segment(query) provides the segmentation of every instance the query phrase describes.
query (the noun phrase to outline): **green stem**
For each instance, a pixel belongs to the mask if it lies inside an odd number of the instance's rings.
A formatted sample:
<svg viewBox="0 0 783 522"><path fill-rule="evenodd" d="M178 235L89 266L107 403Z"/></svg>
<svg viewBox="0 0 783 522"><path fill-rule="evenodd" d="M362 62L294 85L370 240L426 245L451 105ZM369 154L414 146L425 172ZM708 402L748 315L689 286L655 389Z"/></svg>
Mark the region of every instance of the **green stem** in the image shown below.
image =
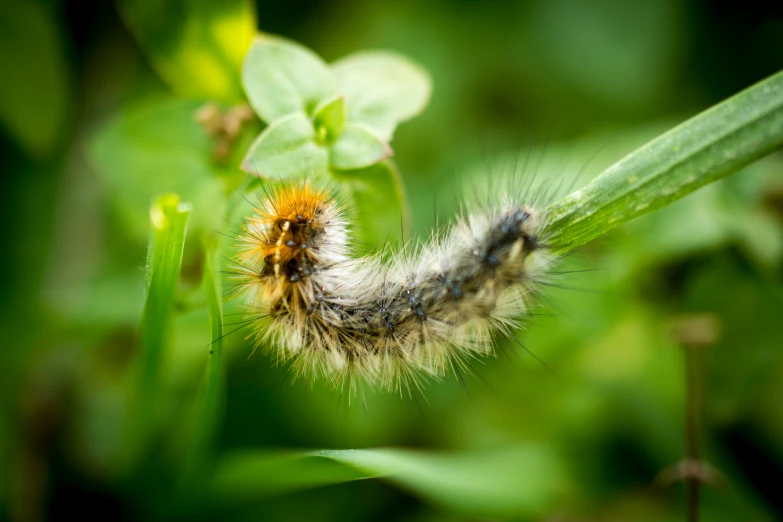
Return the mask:
<svg viewBox="0 0 783 522"><path fill-rule="evenodd" d="M551 233L549 245L556 250L568 250L581 245L625 222L674 202L702 186L727 176L783 145L783 70L756 84L685 122L633 152L610 167L588 185L548 207L548 229Z"/></svg>
<svg viewBox="0 0 783 522"><path fill-rule="evenodd" d="M702 376L703 366L702 360L704 347L684 345L685 355L685 363L687 376L686 387L686 448L688 461L693 465L698 465L702 462L699 447L702 431L701 422L703 394ZM687 480L688 508L688 522L699 522L700 476L689 476Z"/></svg>
<svg viewBox="0 0 783 522"><path fill-rule="evenodd" d="M225 373L223 361L222 342L224 328L220 280L215 274L215 256L217 251L216 242L205 247L205 269L203 281L208 310L211 333L211 342L204 377L196 404L195 415L193 422L193 431L188 436L186 446L181 478L183 486L189 485L204 467L208 458L210 447L214 440L221 420L224 395Z"/></svg>
<svg viewBox="0 0 783 522"><path fill-rule="evenodd" d="M181 202L177 194L168 194L160 197L151 205L150 216L152 230L147 261L147 292L141 324L141 349L138 357L135 378L131 392L124 450L120 465L125 470L134 464L146 448L154 430L157 408L160 398L161 368L172 315L172 307L183 256L185 237L191 209L190 204Z"/></svg>

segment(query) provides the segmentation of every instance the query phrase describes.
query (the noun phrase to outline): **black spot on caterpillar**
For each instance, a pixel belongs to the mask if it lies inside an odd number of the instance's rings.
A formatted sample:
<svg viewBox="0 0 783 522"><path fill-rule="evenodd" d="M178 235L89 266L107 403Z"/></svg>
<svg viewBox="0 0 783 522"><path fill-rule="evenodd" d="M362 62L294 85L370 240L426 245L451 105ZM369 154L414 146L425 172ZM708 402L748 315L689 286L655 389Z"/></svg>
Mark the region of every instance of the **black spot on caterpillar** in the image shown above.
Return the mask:
<svg viewBox="0 0 783 522"><path fill-rule="evenodd" d="M350 233L344 209L327 191L305 183L269 190L245 224L238 241L234 282L252 321L256 343L272 351L280 361L290 362L296 374L311 378L326 378L339 388L347 385L352 392L361 380L392 390L419 388L422 377L440 378L450 371L459 372L471 358L493 354L495 335L510 335L528 312L556 257L547 247L545 211L508 196L500 203L467 211L447 233L421 245L407 248L386 262L379 254L357 259L350 257Z"/></svg>

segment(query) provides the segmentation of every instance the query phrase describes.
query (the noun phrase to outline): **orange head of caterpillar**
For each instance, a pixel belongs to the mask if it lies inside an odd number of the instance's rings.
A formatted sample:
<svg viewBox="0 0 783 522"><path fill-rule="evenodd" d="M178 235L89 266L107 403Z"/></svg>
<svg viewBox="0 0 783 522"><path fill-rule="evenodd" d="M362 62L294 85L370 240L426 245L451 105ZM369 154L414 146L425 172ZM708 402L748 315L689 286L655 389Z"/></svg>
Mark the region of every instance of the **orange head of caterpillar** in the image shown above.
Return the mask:
<svg viewBox="0 0 783 522"><path fill-rule="evenodd" d="M242 238L243 247L239 257L245 262L264 263L264 271L280 275L282 268L293 260L302 260L316 255L318 241L324 230L326 224L321 218L332 203L328 194L322 190L315 189L308 183L294 186L277 187L256 209L256 213L246 222L246 236Z"/></svg>
<svg viewBox="0 0 783 522"><path fill-rule="evenodd" d="M237 292L249 291L248 297L251 302L263 302L271 306L281 299L296 299L299 294L309 297L307 301L316 293L311 283L311 276L320 267L343 262L347 239L341 207L326 190L314 188L308 181L300 184L281 186L265 190L266 197L261 200L254 213L246 221L239 239L239 248L237 254Z"/></svg>

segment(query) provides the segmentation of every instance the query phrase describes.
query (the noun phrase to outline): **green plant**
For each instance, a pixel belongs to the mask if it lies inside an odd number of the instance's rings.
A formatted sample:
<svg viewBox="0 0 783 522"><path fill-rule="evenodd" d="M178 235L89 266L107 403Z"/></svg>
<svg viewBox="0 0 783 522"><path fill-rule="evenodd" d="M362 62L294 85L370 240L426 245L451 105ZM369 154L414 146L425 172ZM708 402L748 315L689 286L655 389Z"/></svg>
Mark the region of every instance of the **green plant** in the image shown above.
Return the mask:
<svg viewBox="0 0 783 522"><path fill-rule="evenodd" d="M611 167L589 185L549 206L554 249L568 250L580 245L622 223L679 199L701 186L728 175L783 144L783 73L779 73L703 113L642 147ZM536 465L537 469L551 469L552 473L538 478L535 484L537 494L523 497L532 504L516 505L513 491L504 492L510 477L525 478L513 471L476 478L477 467L468 465L464 474L457 462L469 457L445 457L437 455L409 455L398 450L378 449L357 451L271 452L246 453L225 457L219 464L210 487L221 497L235 498L247 495L268 495L296 489L373 477L382 477L460 511L505 516L513 513L535 513L565 486L555 459L548 465ZM439 493L443 486L451 493L442 497ZM319 459L330 460L333 464L313 462ZM450 469L448 480L440 474ZM459 486L446 482L464 480ZM454 496L454 490L464 488L461 494ZM259 153L255 146L251 154Z"/></svg>
<svg viewBox="0 0 783 522"><path fill-rule="evenodd" d="M623 222L672 202L701 186L733 172L783 144L783 74L777 74L685 123L623 159L586 187L550 206L556 248L566 250L583 243ZM537 512L559 490L565 487L555 459L545 466L537 464L536 469L552 469L551 475L539 476L534 485L539 494L524 497L524 505L513 502L515 487L506 492L512 472L496 475L490 470L482 480L476 480L477 466L459 464L468 456L412 455L396 450L370 449L361 451L275 452L264 451L225 456L219 460L214 475L204 486L209 493L225 500L260 495L275 495L291 490L372 477L383 477L406 488L462 511L502 515ZM330 100L334 92L323 92L313 96L309 105L312 116L308 120L306 106L292 107L293 115L263 107L259 111L276 119L257 140L247 156L260 164L262 173L285 157L285 164L296 168L285 172L288 179L303 176L325 176L338 169L334 163L324 164L313 172L305 165L333 157L326 144L319 142L320 137L333 132L331 120L323 115L335 101L320 102L319 97ZM205 381L207 397L218 395L215 365L220 359L210 358L209 378ZM262 39L250 56L250 64L259 59L259 48L271 45L283 54L291 50L277 40ZM276 138L287 123L295 120L301 133L293 142ZM200 421L204 426L213 423L214 408L203 408ZM212 293L210 309L214 326L219 308ZM361 149L355 157L379 161L382 155L366 155ZM460 485L445 485L443 473L447 473L449 481L459 481ZM213 329L213 338L219 347L220 329ZM543 459L547 452L522 452ZM246 82L255 65L245 65ZM247 88L264 92L254 80ZM478 461L486 463L495 457L477 456ZM318 459L327 459L334 464L318 464ZM533 486L523 481L516 486L528 488ZM455 487L463 491L461 495L452 495ZM439 492L444 486L449 490L448 496ZM524 460L514 465L524 470ZM212 272L206 272L208 286ZM498 497L489 502L489 493ZM277 157L269 161L265 154Z"/></svg>
<svg viewBox="0 0 783 522"><path fill-rule="evenodd" d="M312 52L296 43L275 36L259 35L253 42L244 63L243 82L251 105L259 117L269 125L252 145L242 164L244 171L268 178L282 180L307 176L321 178L336 171L360 169L373 166L393 153L388 143L398 123L415 116L426 106L430 93L430 79L422 68L403 56L392 52L366 52L353 54L328 65Z"/></svg>
<svg viewBox="0 0 783 522"><path fill-rule="evenodd" d="M363 224L360 240L375 246L396 229L406 204L398 173L390 158L390 140L397 124L418 113L428 101L429 83L426 73L401 56L387 53L358 53L329 66L298 44L266 35L254 40L245 60L242 77L248 101L263 122L251 121L239 132L227 158L219 163L209 156L213 140L192 118L206 100L220 100L222 110L243 102L236 60L216 60L224 65L209 73L210 80L225 77L226 81L193 82L200 73L169 59L151 59L179 94L198 100L155 99L107 124L92 143L93 158L117 201L120 218L141 237L139 213L144 212L151 195L174 184L184 200L193 201L189 246L206 231L219 228L239 200L232 192L248 181L234 166L241 163L246 171L272 179L293 180L306 177L330 180L347 198L374 209L374 218ZM568 483L560 471L560 459L547 448L522 447L488 456L418 453L402 450L370 449L357 452L331 450L288 452L262 450L215 456L214 473L198 484L206 493L223 499L275 495L292 490L379 476L436 502L467 513L499 515L539 514ZM629 155L587 186L549 207L554 247L565 251L587 242L619 224L678 200L697 188L729 174L783 144L783 76L779 73L691 120ZM192 488L192 477L209 465L209 441L215 432L223 389L221 305L216 288L214 246L194 249L204 260L204 286L211 327L210 347L201 354L208 362L192 425L192 438L180 456L185 484ZM128 2L123 9L141 25L146 24L138 3ZM525 472L528 466L545 471L531 484ZM160 248L173 252L182 247L183 236ZM156 343L156 352L143 357L161 357L166 343ZM161 321L171 309L173 297L168 294ZM533 492L520 500L516 494L522 488ZM147 303L160 300L150 288ZM239 26L247 28L246 18L237 18ZM178 44L166 43L167 54ZM137 32L143 42L149 32ZM445 482L450 494L442 493Z"/></svg>

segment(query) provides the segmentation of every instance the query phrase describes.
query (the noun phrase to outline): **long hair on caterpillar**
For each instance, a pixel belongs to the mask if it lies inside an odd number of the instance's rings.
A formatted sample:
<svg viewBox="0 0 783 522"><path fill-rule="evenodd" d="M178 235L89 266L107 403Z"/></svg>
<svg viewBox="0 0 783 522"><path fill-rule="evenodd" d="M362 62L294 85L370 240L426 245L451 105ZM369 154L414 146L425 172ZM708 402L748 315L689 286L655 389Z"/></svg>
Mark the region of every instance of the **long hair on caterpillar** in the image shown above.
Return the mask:
<svg viewBox="0 0 783 522"><path fill-rule="evenodd" d="M545 207L550 196L537 191L531 199L531 182L516 180L484 202L464 204L454 226L436 229L428 241L408 241L398 252L369 254L360 258L352 258L351 229L344 204L335 197L334 191L307 180L288 184L265 185L236 239L231 278L234 288L232 294L240 298L256 346L270 352L278 362L290 364L295 377L326 378L334 387L356 393L364 382L392 391L420 390L425 378L439 379L451 371L459 376L471 360L494 354L497 336L512 337L524 318L530 316L553 265L562 256L549 249Z"/></svg>

